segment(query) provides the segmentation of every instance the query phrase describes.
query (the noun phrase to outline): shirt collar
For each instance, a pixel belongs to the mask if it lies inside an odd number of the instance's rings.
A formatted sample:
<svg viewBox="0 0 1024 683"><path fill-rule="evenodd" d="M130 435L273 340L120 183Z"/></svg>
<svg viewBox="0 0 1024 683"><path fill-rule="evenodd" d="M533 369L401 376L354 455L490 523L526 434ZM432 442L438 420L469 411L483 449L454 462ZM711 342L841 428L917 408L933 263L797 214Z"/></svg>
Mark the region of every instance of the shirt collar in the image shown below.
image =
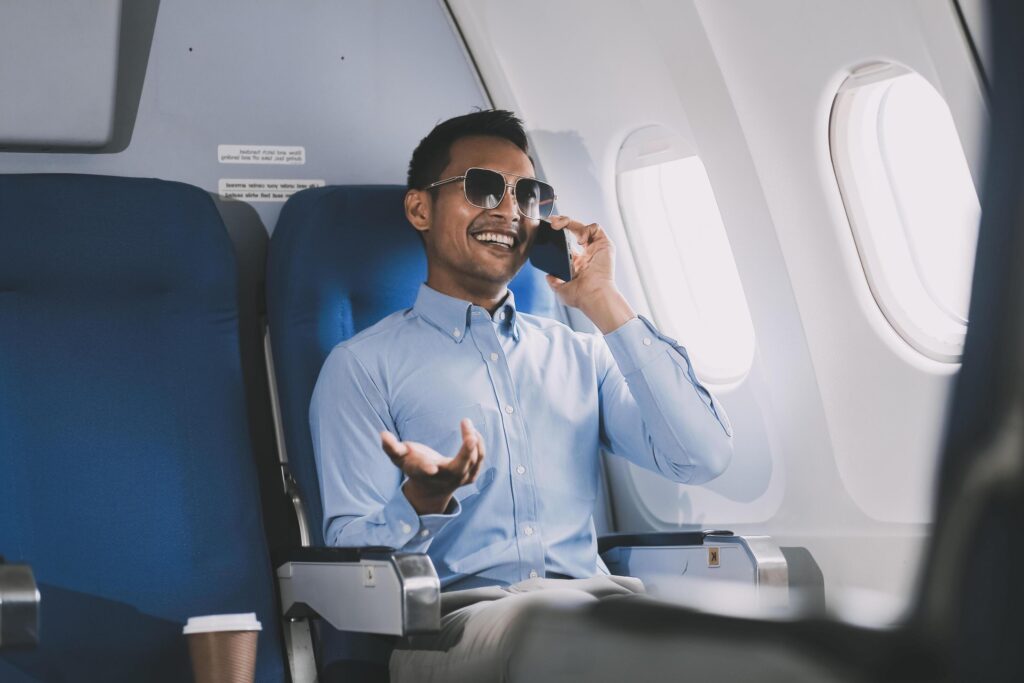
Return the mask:
<svg viewBox="0 0 1024 683"><path fill-rule="evenodd" d="M476 312L483 316L487 316L500 325L508 325L514 340L519 341L519 334L514 297L511 288L507 290L506 298L491 317L485 309L466 301L443 294L423 283L420 286L413 310L457 343L461 343L466 336L471 316Z"/></svg>

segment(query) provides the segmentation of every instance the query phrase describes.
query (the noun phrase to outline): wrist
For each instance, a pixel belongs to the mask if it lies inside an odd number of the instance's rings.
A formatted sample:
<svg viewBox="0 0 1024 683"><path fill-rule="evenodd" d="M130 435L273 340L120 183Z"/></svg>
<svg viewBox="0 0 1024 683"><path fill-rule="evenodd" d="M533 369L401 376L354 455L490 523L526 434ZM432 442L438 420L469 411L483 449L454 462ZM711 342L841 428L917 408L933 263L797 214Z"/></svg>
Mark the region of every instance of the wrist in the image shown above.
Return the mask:
<svg viewBox="0 0 1024 683"><path fill-rule="evenodd" d="M616 287L612 285L599 288L581 298L581 309L603 334L608 334L616 330L630 320L636 317L636 313Z"/></svg>
<svg viewBox="0 0 1024 683"><path fill-rule="evenodd" d="M402 487L403 494L418 515L439 514L444 514L452 500L452 493L439 493L435 491L424 490L415 479L409 479Z"/></svg>

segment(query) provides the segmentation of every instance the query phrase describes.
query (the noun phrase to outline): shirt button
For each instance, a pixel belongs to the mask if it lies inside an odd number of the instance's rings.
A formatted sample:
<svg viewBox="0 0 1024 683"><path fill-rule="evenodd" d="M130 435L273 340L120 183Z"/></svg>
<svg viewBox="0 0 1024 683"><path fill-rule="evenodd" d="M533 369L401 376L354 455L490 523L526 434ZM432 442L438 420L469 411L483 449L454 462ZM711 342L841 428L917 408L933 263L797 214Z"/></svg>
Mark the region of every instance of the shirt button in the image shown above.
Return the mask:
<svg viewBox="0 0 1024 683"><path fill-rule="evenodd" d="M496 353L491 353L490 356L490 360L495 363L498 359L498 354Z"/></svg>
<svg viewBox="0 0 1024 683"><path fill-rule="evenodd" d="M456 337L460 337L461 335L461 331L457 328L453 330L453 335Z"/></svg>
<svg viewBox="0 0 1024 683"><path fill-rule="evenodd" d="M403 533L409 533L412 531L412 527L407 523L403 521L400 527Z"/></svg>
<svg viewBox="0 0 1024 683"><path fill-rule="evenodd" d="M534 527L528 525L524 527L524 532L527 536L531 536L534 532Z"/></svg>
<svg viewBox="0 0 1024 683"><path fill-rule="evenodd" d="M650 337L644 337L642 341L643 345L648 346L652 345L652 341Z"/></svg>
<svg viewBox="0 0 1024 683"><path fill-rule="evenodd" d="M538 573L534 570L531 570L529 573L529 578L536 578L538 577Z"/></svg>
<svg viewBox="0 0 1024 683"><path fill-rule="evenodd" d="M520 465L516 467L516 470L517 474L523 475L526 471L525 467L521 465Z"/></svg>
<svg viewBox="0 0 1024 683"><path fill-rule="evenodd" d="M514 412L514 407L510 405L506 405L505 410L506 413L511 414Z"/></svg>
<svg viewBox="0 0 1024 683"><path fill-rule="evenodd" d="M421 537L425 537L429 536L429 532L430 533L428 529L422 529L419 534Z"/></svg>
<svg viewBox="0 0 1024 683"><path fill-rule="evenodd" d="M505 311L501 311L499 314L499 319L503 321L504 320L506 319L507 315Z"/></svg>

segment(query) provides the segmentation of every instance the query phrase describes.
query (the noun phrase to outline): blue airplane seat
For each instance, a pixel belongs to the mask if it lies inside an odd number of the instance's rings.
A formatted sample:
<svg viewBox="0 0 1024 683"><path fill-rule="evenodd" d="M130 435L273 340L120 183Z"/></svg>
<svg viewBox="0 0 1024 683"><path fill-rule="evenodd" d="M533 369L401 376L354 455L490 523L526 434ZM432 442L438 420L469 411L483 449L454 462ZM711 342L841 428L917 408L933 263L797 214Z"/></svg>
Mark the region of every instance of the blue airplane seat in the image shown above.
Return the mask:
<svg viewBox="0 0 1024 683"><path fill-rule="evenodd" d="M285 679L279 619L250 443L240 362L235 258L230 240L210 197L197 187L162 180L89 175L41 174L0 176L0 556L31 565L42 593L39 648L0 655L0 680L13 683L28 681L191 681L191 669L182 627L188 616L255 611L264 628L259 637L257 681L279 683Z"/></svg>
<svg viewBox="0 0 1024 683"><path fill-rule="evenodd" d="M426 279L426 262L421 242L404 216L403 186L334 186L304 190L292 196L284 206L272 236L268 255L267 308L272 350L289 467L297 481L305 503L313 545L323 545L321 501L307 414L313 390L323 362L333 347L391 313L412 306L420 284ZM511 284L519 309L549 316L554 310L554 298L539 271L527 264Z"/></svg>
<svg viewBox="0 0 1024 683"><path fill-rule="evenodd" d="M331 186L304 190L292 196L284 206L272 236L268 256L267 289L267 311L285 445L291 471L304 499L312 545L322 545L322 505L307 415L312 393L323 362L334 346L395 311L411 307L427 272L422 243L404 216L404 186ZM511 284L519 309L541 315L554 315L555 299L540 272L527 263ZM338 639L326 634L324 646L339 655L322 654L321 661L348 657L380 660L389 648L376 636L346 637L349 646L337 645Z"/></svg>

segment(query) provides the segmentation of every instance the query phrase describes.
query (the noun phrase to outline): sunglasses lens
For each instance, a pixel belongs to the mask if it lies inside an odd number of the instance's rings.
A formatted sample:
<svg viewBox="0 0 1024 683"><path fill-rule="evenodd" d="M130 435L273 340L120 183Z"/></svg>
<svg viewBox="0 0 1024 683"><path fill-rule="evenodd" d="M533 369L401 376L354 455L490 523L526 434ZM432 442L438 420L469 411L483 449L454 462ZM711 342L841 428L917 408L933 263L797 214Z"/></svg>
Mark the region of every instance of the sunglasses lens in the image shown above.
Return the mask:
<svg viewBox="0 0 1024 683"><path fill-rule="evenodd" d="M553 187L544 182L528 178L520 178L515 185L516 201L521 212L530 219L545 220L551 213L553 208L554 192Z"/></svg>
<svg viewBox="0 0 1024 683"><path fill-rule="evenodd" d="M464 184L466 197L471 204L484 209L491 209L498 206L503 196L505 188L504 177L497 172L485 169L472 168L467 171Z"/></svg>

